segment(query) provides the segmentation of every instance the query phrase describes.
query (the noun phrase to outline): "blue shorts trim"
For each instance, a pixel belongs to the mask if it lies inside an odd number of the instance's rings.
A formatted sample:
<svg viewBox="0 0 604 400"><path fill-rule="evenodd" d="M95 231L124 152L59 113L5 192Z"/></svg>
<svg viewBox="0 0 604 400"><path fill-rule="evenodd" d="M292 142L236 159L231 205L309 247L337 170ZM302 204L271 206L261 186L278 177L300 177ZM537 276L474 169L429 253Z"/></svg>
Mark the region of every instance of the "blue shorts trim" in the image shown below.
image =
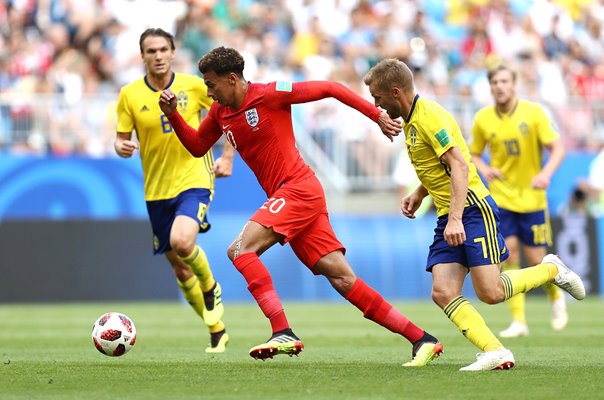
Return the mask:
<svg viewBox="0 0 604 400"><path fill-rule="evenodd" d="M190 189L181 193L176 197L172 199L149 201L146 202L148 212L152 228L153 236L153 246L154 254L162 254L171 250L170 241L170 234L175 217L179 215L185 215L197 221L199 225L201 233L207 232L211 227L207 214L213 195L213 191L206 189Z"/></svg>
<svg viewBox="0 0 604 400"><path fill-rule="evenodd" d="M444 263L458 263L468 267L472 267L484 265L498 264L507 259L509 253L502 235L499 231L499 209L490 195L483 199L469 198L470 205L464 209L462 219L466 235L466 240L462 246L449 246L444 239L443 233L448 221L448 215L439 217L435 231L434 239L429 251L426 270L431 272L433 265ZM475 196L470 192L469 197Z"/></svg>
<svg viewBox="0 0 604 400"><path fill-rule="evenodd" d="M552 245L552 234L549 213L546 209L533 212L523 213L515 212L501 208L500 210L501 228L501 232L505 239L510 236L517 236L524 245L538 247L546 247Z"/></svg>

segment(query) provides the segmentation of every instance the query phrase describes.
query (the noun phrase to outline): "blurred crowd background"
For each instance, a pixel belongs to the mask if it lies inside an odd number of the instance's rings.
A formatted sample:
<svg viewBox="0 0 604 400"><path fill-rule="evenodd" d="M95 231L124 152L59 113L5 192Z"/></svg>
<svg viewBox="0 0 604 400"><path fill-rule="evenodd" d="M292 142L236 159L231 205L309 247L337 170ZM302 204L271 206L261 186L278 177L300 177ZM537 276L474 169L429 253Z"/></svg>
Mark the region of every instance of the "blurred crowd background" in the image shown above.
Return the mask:
<svg viewBox="0 0 604 400"><path fill-rule="evenodd" d="M161 27L177 36L177 59L174 71L197 74L197 59L217 45L236 47L246 58L246 79L254 81L329 79L343 82L369 99L361 79L372 65L384 57L396 57L407 62L414 70L420 94L435 99L454 113L467 136L475 110L491 101L486 72L490 64L504 61L515 67L519 74L519 96L540 102L557 122L568 150L599 151L604 141L604 0L215 0L0 0L0 150L14 154L86 155L96 157L115 157L112 144L115 133L115 105L120 87L143 76L138 37L146 27ZM306 106L296 116L305 133L328 159L351 158L365 176L381 176L393 172L400 149L394 149L363 116L327 100ZM345 157L338 149L346 147ZM370 157L356 155L370 153Z"/></svg>

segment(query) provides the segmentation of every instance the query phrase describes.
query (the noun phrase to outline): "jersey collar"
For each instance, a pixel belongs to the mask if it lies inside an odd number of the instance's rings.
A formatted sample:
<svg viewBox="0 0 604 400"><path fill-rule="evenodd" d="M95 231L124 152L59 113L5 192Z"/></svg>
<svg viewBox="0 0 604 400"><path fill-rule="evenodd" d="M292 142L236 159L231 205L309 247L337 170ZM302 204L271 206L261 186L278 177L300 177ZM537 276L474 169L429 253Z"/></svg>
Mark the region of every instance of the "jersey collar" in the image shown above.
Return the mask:
<svg viewBox="0 0 604 400"><path fill-rule="evenodd" d="M407 124L410 120L414 110L416 104L418 99L419 99L419 94L416 94L414 98L409 112L406 118L405 117L405 121Z"/></svg>
<svg viewBox="0 0 604 400"><path fill-rule="evenodd" d="M161 89L162 91L170 87L174 81L175 77L175 73L173 72L170 80L167 85L163 88ZM156 92L160 90L158 90L151 86L147 78L147 75L144 76L144 81L147 87L151 89L151 90Z"/></svg>
<svg viewBox="0 0 604 400"><path fill-rule="evenodd" d="M510 111L506 113L502 113L498 110L496 106L495 107L494 105L496 114L501 120L505 116L511 117L513 115L519 104L519 99L516 99L515 105L514 106Z"/></svg>

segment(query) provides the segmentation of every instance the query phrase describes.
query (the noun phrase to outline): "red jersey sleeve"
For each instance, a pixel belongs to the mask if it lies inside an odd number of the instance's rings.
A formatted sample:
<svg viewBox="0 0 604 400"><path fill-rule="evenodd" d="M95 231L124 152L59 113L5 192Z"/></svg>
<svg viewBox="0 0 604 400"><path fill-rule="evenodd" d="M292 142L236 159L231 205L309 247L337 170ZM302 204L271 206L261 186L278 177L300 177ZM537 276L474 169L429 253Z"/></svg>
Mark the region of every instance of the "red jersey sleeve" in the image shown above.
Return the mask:
<svg viewBox="0 0 604 400"><path fill-rule="evenodd" d="M207 117L203 119L197 130L189 125L177 111L173 114L167 117L182 144L195 157L202 157L208 152L220 137L222 133L212 111L215 107L211 107Z"/></svg>
<svg viewBox="0 0 604 400"><path fill-rule="evenodd" d="M377 107L341 83L329 81L309 81L305 82L275 82L270 84L265 95L265 103L274 108L279 108L293 104L305 103L332 97L354 109L360 112L372 120L377 121L381 112Z"/></svg>

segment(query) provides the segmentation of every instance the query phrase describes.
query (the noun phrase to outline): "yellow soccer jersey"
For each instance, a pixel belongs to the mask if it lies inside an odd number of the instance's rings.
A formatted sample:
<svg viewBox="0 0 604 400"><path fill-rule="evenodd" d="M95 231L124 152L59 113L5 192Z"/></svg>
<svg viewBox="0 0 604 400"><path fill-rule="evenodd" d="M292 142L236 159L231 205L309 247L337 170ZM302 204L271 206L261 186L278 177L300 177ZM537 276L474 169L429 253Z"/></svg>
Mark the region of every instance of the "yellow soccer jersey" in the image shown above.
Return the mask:
<svg viewBox="0 0 604 400"><path fill-rule="evenodd" d="M144 77L123 87L120 93L117 109L118 120L117 132L130 132L135 129L140 145L140 151L144 177L145 200L149 201L175 198L179 193L192 188L214 189L213 156L211 151L201 158L194 158L180 142L168 120L159 107L158 102L161 92L153 89L148 85ZM197 128L200 122L200 109L209 108L213 100L207 96L207 88L201 78L190 75L176 73L168 87L175 93L178 99L178 110L188 124Z"/></svg>
<svg viewBox="0 0 604 400"><path fill-rule="evenodd" d="M472 130L472 139L470 145L470 149L473 154L482 154L485 147L489 147L491 166L500 170L505 178L498 180L494 180L489 183L489 189L494 199L500 207L511 211L523 213L547 209L547 199L545 190L532 189L532 179L541 171L543 162L542 155L542 145L551 143L559 138L557 130L541 107L537 104L519 99L517 106L508 114L501 114L496 111L495 106L488 106L483 108L476 114Z"/></svg>
<svg viewBox="0 0 604 400"><path fill-rule="evenodd" d="M480 179L475 166L471 161L469 150L458 125L451 114L435 102L423 99L416 95L408 120L403 122L403 128L406 138L406 143L410 159L422 184L433 198L438 216L448 215L451 195L450 184L450 172L447 166L439 158L452 147L458 147L469 165L468 178L468 190L474 193L472 203L487 196L489 192ZM470 204L466 199L466 207Z"/></svg>

